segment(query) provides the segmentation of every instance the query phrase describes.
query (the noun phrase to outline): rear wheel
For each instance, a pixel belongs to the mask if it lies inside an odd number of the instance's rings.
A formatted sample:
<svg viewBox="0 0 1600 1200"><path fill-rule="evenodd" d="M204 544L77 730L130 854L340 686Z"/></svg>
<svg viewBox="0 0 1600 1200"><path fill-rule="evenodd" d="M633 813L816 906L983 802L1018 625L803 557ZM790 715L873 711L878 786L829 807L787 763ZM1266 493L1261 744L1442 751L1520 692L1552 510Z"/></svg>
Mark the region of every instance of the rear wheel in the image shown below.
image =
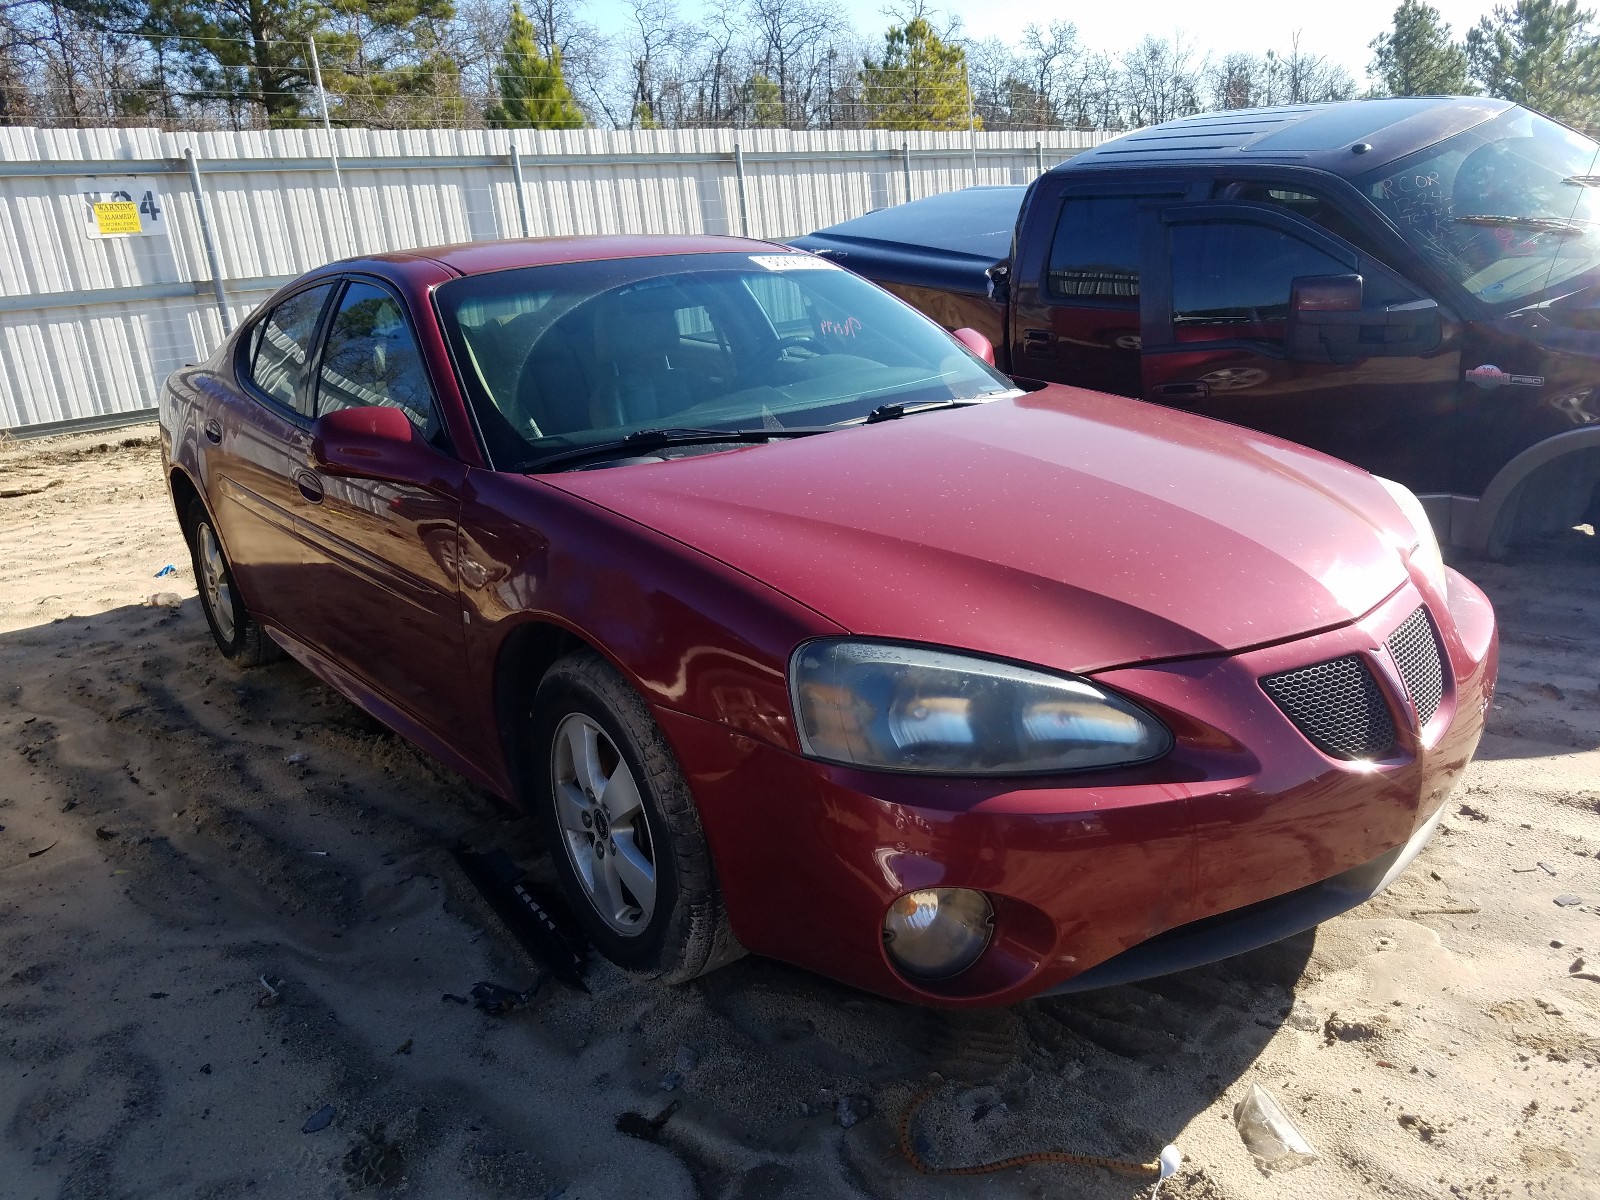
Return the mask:
<svg viewBox="0 0 1600 1200"><path fill-rule="evenodd" d="M232 572L209 513L197 499L189 511L190 548L201 606L218 647L223 655L240 667L254 667L277 657L277 647L244 607L233 582Z"/></svg>
<svg viewBox="0 0 1600 1200"><path fill-rule="evenodd" d="M531 725L535 816L545 832L555 866L586 934L605 957L633 973L671 983L685 982L741 955L726 921L710 855L695 806L672 751L641 698L611 666L593 652L583 651L559 660L540 682Z"/></svg>

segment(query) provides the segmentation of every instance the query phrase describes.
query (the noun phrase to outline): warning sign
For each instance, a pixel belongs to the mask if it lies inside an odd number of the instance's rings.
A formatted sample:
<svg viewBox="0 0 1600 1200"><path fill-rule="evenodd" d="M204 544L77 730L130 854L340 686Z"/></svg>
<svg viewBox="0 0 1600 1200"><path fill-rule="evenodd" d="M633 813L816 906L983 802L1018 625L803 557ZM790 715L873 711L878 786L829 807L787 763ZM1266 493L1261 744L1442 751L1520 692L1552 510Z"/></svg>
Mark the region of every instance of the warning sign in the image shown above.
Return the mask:
<svg viewBox="0 0 1600 1200"><path fill-rule="evenodd" d="M94 203L93 209L97 230L100 236L140 234L142 230L137 204L131 201L105 201Z"/></svg>
<svg viewBox="0 0 1600 1200"><path fill-rule="evenodd" d="M163 234L166 228L160 179L147 177L83 177L76 180L77 197L82 206L85 233L92 239L120 238Z"/></svg>

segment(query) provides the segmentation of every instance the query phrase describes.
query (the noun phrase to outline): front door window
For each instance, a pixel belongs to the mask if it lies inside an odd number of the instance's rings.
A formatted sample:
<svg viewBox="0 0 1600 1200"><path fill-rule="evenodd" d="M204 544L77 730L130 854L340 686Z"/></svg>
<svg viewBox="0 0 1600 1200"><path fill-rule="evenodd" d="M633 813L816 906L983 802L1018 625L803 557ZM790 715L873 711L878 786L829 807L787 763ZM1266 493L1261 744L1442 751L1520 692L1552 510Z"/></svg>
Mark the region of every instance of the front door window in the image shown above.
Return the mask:
<svg viewBox="0 0 1600 1200"><path fill-rule="evenodd" d="M396 407L405 413L425 440L438 444L442 431L419 350L396 298L377 286L357 281L348 286L329 328L319 370L317 415L343 408L370 406Z"/></svg>
<svg viewBox="0 0 1600 1200"><path fill-rule="evenodd" d="M1171 230L1172 314L1175 341L1186 342L1241 339L1282 344L1293 281L1298 277L1336 275L1348 272L1348 266L1302 240L1277 229L1247 223L1217 222L1175 225Z"/></svg>

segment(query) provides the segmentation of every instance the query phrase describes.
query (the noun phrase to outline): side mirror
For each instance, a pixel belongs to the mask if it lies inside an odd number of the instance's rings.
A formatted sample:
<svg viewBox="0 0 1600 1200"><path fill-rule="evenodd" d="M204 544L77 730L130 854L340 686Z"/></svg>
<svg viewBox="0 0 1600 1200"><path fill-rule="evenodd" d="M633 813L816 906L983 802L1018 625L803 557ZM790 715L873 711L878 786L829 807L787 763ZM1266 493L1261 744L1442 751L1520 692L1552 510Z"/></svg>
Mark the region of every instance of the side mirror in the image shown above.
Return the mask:
<svg viewBox="0 0 1600 1200"><path fill-rule="evenodd" d="M396 407L369 406L334 410L317 419L311 429L311 464L319 471L330 476L346 476L401 483L418 483L428 475L428 463L436 453L421 439L408 417Z"/></svg>
<svg viewBox="0 0 1600 1200"><path fill-rule="evenodd" d="M1292 281L1290 309L1297 314L1331 312L1348 313L1361 311L1363 304L1363 277L1358 274L1298 277Z"/></svg>
<svg viewBox="0 0 1600 1200"><path fill-rule="evenodd" d="M994 346L985 335L969 327L964 327L953 331L952 336L968 350L991 366L996 363Z"/></svg>
<svg viewBox="0 0 1600 1200"><path fill-rule="evenodd" d="M1437 348L1443 337L1443 315L1436 301L1421 299L1370 310L1364 308L1364 283L1362 275L1353 274L1299 277L1292 281L1290 303L1284 330L1286 357L1292 361L1346 366L1368 358L1410 356L1428 353Z"/></svg>

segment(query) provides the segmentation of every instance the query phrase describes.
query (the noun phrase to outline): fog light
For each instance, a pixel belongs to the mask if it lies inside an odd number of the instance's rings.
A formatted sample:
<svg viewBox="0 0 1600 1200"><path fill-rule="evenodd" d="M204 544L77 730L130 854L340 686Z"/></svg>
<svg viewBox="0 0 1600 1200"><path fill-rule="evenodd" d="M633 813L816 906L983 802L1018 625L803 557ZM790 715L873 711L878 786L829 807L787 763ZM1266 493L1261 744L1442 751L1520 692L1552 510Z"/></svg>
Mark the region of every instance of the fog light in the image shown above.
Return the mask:
<svg viewBox="0 0 1600 1200"><path fill-rule="evenodd" d="M905 894L891 904L883 924L886 949L897 967L908 975L926 979L948 978L969 968L983 952L992 935L992 907L982 892L956 888L925 889Z"/></svg>

